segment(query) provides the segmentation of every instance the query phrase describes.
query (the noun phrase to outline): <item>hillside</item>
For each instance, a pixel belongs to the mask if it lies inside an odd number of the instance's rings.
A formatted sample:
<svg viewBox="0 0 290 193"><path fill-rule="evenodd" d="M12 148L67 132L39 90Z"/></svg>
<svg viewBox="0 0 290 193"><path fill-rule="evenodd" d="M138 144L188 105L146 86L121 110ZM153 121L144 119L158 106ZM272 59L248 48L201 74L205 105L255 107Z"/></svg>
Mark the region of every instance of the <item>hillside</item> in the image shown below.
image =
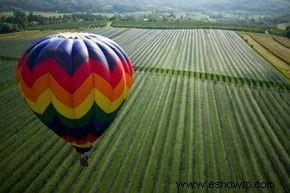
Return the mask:
<svg viewBox="0 0 290 193"><path fill-rule="evenodd" d="M21 9L27 11L48 11L55 12L53 11L66 12L133 12L137 11L146 10L150 7L158 7L163 6L170 7L174 9L178 9L195 10L200 9L222 11L233 11L268 12L273 12L277 13L281 12L288 13L290 8L290 2L286 0L230 0L220 0L216 1L212 0L207 0L205 1L199 0L143 0L139 1L135 0L121 0L123 1L113 0L108 1L102 0L0 0L0 10L4 11L8 11L17 9Z"/></svg>

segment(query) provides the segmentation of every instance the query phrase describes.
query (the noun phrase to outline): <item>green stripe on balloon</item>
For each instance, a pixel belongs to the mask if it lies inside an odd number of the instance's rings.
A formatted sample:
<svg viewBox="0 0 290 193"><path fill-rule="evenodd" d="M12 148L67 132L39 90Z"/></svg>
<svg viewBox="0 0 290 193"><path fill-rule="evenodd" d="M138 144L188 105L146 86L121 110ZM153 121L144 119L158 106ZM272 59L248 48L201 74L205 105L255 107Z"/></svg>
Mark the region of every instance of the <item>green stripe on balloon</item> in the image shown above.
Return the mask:
<svg viewBox="0 0 290 193"><path fill-rule="evenodd" d="M36 113L36 114L41 121L47 124L51 123L53 120L55 116L57 116L62 124L68 127L72 128L83 127L89 123L92 118L100 122L108 122L112 121L115 117L120 108L124 102L125 101L123 101L116 111L113 112L108 114L103 111L95 102L90 109L84 116L79 119L69 119L65 117L55 110L54 106L51 104L47 107L43 114L40 114Z"/></svg>

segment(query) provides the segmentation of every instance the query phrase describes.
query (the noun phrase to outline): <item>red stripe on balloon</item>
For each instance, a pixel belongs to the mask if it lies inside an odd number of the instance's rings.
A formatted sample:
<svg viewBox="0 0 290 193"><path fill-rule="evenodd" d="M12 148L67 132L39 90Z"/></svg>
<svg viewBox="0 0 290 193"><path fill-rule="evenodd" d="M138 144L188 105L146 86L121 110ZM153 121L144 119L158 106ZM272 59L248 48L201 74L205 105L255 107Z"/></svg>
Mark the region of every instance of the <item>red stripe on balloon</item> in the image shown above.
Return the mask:
<svg viewBox="0 0 290 193"><path fill-rule="evenodd" d="M91 134L89 134L86 138L82 139L75 139L72 137L68 135L67 135L63 137L62 138L66 141L70 143L78 144L79 145L83 145L88 143L92 143L97 140L100 136L101 135L95 136Z"/></svg>
<svg viewBox="0 0 290 193"><path fill-rule="evenodd" d="M115 67L111 73L103 64L96 60L90 59L83 63L75 73L70 77L63 68L59 65L55 59L51 58L43 61L34 68L32 72L30 70L26 62L26 60L22 66L22 77L24 82L31 88L32 88L34 82L38 80L42 76L47 73L50 73L59 84L66 90L72 94L77 90L91 73L95 73L101 76L105 80L114 88L119 82L122 78L123 74L123 69L122 62L118 61L115 65Z"/></svg>
<svg viewBox="0 0 290 193"><path fill-rule="evenodd" d="M25 62L26 62L27 58L27 53L24 53L21 57L18 64L18 67L22 67Z"/></svg>
<svg viewBox="0 0 290 193"><path fill-rule="evenodd" d="M130 76L134 76L133 65L131 60L129 59L128 58L127 62L129 66L129 70L128 73Z"/></svg>

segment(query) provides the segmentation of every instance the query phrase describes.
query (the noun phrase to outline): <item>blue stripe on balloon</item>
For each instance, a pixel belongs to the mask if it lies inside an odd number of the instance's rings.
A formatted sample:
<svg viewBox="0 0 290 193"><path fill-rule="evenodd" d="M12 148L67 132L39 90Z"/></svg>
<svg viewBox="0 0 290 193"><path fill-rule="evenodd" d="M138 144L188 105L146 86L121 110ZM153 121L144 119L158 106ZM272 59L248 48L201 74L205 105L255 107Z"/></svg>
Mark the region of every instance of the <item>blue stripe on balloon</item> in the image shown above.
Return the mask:
<svg viewBox="0 0 290 193"><path fill-rule="evenodd" d="M108 46L117 54L119 58L123 61L127 60L126 55L125 55L120 51L122 50L120 50L114 45L109 43Z"/></svg>
<svg viewBox="0 0 290 193"><path fill-rule="evenodd" d="M110 72L112 72L114 69L116 65L116 63L118 60L118 58L115 52L106 44L100 41L98 41L97 44L102 51L103 53L106 58L106 60L108 64Z"/></svg>
<svg viewBox="0 0 290 193"><path fill-rule="evenodd" d="M54 38L44 40L37 45L28 52L28 65L30 70L32 70L39 64L43 61L53 57L61 67L66 71L69 76L71 76L78 70L81 65L90 58L97 60L112 72L114 70L116 63L119 59L118 58L122 59L127 56L119 51L117 55L116 53L118 49L104 42L94 39L65 39L56 37L52 37Z"/></svg>
<svg viewBox="0 0 290 193"><path fill-rule="evenodd" d="M45 60L53 57L56 50L58 50L59 46L62 44L63 40L59 39L52 39L51 41L47 43L43 48L41 45L41 49L37 49L38 46L37 45L35 50L34 48L30 53L29 51L28 61L28 65L31 70L32 70L39 64L43 61Z"/></svg>
<svg viewBox="0 0 290 193"><path fill-rule="evenodd" d="M64 126L60 121L56 115L51 123L45 123L48 127L49 128L58 135L62 137L68 135L77 140L85 139L87 135L91 134L95 136L100 135L106 130L111 123L112 122L102 122L98 121L94 118L91 119L89 123L85 126L81 127L71 128L67 126Z"/></svg>
<svg viewBox="0 0 290 193"><path fill-rule="evenodd" d="M54 53L51 53L51 55L57 62L69 75L73 74L72 69L72 58L71 54L73 47L74 40L72 39L65 39L60 45L56 51L55 49Z"/></svg>
<svg viewBox="0 0 290 193"><path fill-rule="evenodd" d="M84 42L87 48L89 54L89 58L94 59L98 61L100 61L101 64L107 69L109 69L109 65L108 64L105 56L101 49L100 49L96 43L88 39L84 39Z"/></svg>
<svg viewBox="0 0 290 193"><path fill-rule="evenodd" d="M36 64L35 60L37 59L35 58L38 58L40 54L51 41L52 40L48 39L43 41L42 42L35 46L32 46L31 49L28 49L27 54L28 54L27 61L28 66L30 70L34 70L32 69L34 68Z"/></svg>
<svg viewBox="0 0 290 193"><path fill-rule="evenodd" d="M29 45L28 49L26 49L26 53L30 52L37 44L41 44L39 43L46 41L44 40L48 40L51 41L49 39L51 38L48 36L44 37L38 39L34 41Z"/></svg>
<svg viewBox="0 0 290 193"><path fill-rule="evenodd" d="M109 46L115 49L113 50L119 50L119 51L128 62L129 58L123 49L124 48L122 48L116 43L110 39L109 39L105 37L101 37L100 35L100 41L101 41L109 45L111 45Z"/></svg>
<svg viewBox="0 0 290 193"><path fill-rule="evenodd" d="M71 53L72 61L72 67L71 71L68 72L69 75L71 75L75 72L76 72L80 65L89 59L89 56L88 51L83 41L84 40L76 39L75 39L73 44L73 48Z"/></svg>

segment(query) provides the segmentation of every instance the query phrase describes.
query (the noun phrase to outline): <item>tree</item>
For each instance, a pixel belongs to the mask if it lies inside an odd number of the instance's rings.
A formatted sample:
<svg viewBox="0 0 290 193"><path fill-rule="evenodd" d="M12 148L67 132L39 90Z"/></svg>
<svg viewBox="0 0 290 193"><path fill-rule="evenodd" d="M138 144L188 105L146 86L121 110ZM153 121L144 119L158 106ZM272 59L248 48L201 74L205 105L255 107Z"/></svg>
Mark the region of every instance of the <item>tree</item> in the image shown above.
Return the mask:
<svg viewBox="0 0 290 193"><path fill-rule="evenodd" d="M290 27L289 25L286 29L285 34L284 32L284 36L288 38L289 40L290 38ZM288 28L288 29L287 30L287 28Z"/></svg>
<svg viewBox="0 0 290 193"><path fill-rule="evenodd" d="M20 11L16 11L13 13L14 17L15 24L16 24L21 28L23 29L24 27L28 26L28 19L26 14L25 13L25 12Z"/></svg>
<svg viewBox="0 0 290 193"><path fill-rule="evenodd" d="M17 24L1 23L0 26L0 33L8 33L20 31L20 30Z"/></svg>

